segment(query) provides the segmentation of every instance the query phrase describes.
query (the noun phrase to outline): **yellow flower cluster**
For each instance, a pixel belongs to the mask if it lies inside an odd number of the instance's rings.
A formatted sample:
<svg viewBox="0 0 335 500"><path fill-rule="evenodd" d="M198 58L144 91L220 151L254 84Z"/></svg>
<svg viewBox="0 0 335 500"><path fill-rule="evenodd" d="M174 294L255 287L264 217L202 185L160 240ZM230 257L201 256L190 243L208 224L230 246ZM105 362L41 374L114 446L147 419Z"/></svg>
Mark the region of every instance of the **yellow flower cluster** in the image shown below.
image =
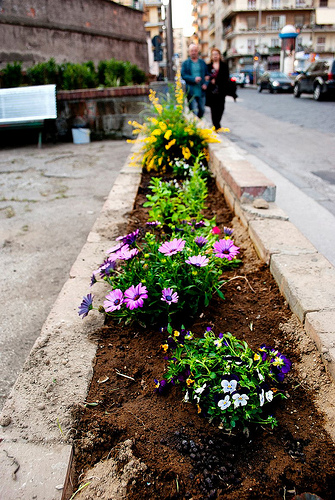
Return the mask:
<svg viewBox="0 0 335 500"><path fill-rule="evenodd" d="M149 95L149 99L158 113L161 114L163 110L163 108L159 101L158 96L157 98L156 93L154 90L150 89Z"/></svg>
<svg viewBox="0 0 335 500"><path fill-rule="evenodd" d="M183 111L184 99L184 93L182 88L181 79L181 74L179 69L176 75L176 77L175 96L177 104L177 110L178 108L181 112Z"/></svg>

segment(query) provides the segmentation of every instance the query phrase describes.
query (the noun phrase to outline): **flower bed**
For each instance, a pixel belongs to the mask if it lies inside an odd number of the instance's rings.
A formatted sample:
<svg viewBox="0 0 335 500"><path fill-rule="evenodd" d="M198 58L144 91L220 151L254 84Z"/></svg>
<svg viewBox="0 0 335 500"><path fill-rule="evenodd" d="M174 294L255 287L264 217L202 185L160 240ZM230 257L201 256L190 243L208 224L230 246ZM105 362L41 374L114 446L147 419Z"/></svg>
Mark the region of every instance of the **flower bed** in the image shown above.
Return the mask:
<svg viewBox="0 0 335 500"><path fill-rule="evenodd" d="M100 331L96 332L97 353L92 381L86 407L78 408L76 414L78 422L75 440L75 467L78 484L91 483L75 498L93 498L99 492L107 497L113 493L113 498L142 499L192 498L205 499L216 492L217 498L257 498L272 499L293 498L295 493L310 491L330 500L334 486L334 446L323 426L323 418L314 403L317 386L327 386L327 376L321 364L312 359L316 355L311 342L299 340L301 330L280 294L267 266L258 259L244 230L228 209L211 181L207 201L209 218L215 214L218 227L234 227L235 243L240 247L242 264L239 268L225 272L224 301L216 295L192 326L192 333L200 338L209 325L218 333L227 331L248 344L255 352L263 343L271 345L289 356L294 365L284 384L284 391L288 398L270 403L279 424L272 430L270 426L254 425L248 427L249 434L223 431L200 415L196 406L183 402L184 394L178 385L164 395L156 394L154 379L161 379L167 367L161 347L168 336L158 328L125 327L112 320ZM144 176L133 212L130 216L129 233L147 220L147 210L143 208L149 180ZM120 444L131 440L132 454L119 456ZM119 472L108 478L112 463ZM128 473L127 464L132 460L133 474ZM302 368L308 376L303 379L300 374ZM306 368L306 356L310 361L310 369Z"/></svg>
<svg viewBox="0 0 335 500"><path fill-rule="evenodd" d="M164 110L153 96L152 101L160 119L149 120L150 141L143 140L146 171L172 172L175 166L169 149L183 155L182 163L190 176L179 188L168 182L150 183L150 175L144 174L127 235L119 238L117 245L109 249L107 258L92 276L91 286L100 278L110 286L103 304L97 308L111 317L102 331L97 333L98 348L93 381L84 408L79 408L75 459L77 476L82 482L80 498L105 495L115 498L244 498L289 498L308 489L327 498L334 485L334 472L332 443L323 430L321 417L311 404L297 372L290 372L291 362L286 356L299 363L299 347L294 341L298 325L278 291L267 268L256 257L246 236L225 206L210 178L198 196L193 197L205 174L199 162L207 153L197 151L192 163L189 152L196 142L192 136L191 145L180 131L180 95L177 87L175 113L168 107L167 121L163 122ZM95 307L91 292L83 301L78 311L84 318ZM110 472L113 468L113 483L103 487ZM185 200L197 200L192 212ZM98 462L97 466L82 479L81 474ZM178 127L172 127L174 115L178 115ZM238 247L232 241L233 225ZM241 252L242 262L236 257Z"/></svg>

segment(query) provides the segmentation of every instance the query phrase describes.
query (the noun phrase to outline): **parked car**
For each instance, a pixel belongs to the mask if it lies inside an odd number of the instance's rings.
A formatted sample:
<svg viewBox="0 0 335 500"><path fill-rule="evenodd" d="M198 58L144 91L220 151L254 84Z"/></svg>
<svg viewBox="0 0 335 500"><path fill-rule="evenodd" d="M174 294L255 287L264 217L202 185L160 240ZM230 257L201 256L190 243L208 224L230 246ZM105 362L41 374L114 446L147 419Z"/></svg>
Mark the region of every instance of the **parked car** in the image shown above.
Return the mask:
<svg viewBox="0 0 335 500"><path fill-rule="evenodd" d="M291 79L287 75L282 72L278 71L265 71L258 81L258 91L261 92L265 89L272 93L281 91L284 92L293 92L293 83Z"/></svg>
<svg viewBox="0 0 335 500"><path fill-rule="evenodd" d="M302 72L295 78L294 85L294 97L300 97L301 93L313 94L313 98L318 101L327 96L331 97L335 95L335 59L330 60L319 60L312 63L306 70Z"/></svg>
<svg viewBox="0 0 335 500"><path fill-rule="evenodd" d="M245 79L245 74L243 73L231 73L230 76L231 81L235 81L236 83L236 85L241 86L239 87L243 88L246 82Z"/></svg>

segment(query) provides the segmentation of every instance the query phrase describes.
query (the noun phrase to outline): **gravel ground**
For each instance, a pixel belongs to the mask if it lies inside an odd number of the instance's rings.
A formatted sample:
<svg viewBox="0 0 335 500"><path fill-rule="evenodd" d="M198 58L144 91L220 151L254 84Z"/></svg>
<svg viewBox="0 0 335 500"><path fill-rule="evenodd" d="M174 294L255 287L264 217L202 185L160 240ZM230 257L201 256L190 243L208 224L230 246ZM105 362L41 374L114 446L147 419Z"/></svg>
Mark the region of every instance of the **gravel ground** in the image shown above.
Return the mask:
<svg viewBox="0 0 335 500"><path fill-rule="evenodd" d="M39 150L36 145L0 150L0 246L1 252L0 267L1 277L0 336L0 411L33 344L40 333L41 328L57 296L67 278L71 267L85 242L88 235L119 172L130 153L131 146L124 141L102 141L83 145L65 144L45 145Z"/></svg>

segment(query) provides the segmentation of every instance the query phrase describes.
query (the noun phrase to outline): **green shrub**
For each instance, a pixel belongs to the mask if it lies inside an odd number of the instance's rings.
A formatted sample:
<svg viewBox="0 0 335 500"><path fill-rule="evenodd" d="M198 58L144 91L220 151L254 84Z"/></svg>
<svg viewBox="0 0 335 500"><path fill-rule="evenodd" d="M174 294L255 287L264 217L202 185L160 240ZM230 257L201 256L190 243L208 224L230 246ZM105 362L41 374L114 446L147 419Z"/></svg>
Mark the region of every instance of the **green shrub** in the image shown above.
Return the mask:
<svg viewBox="0 0 335 500"><path fill-rule="evenodd" d="M39 63L27 69L27 79L30 85L35 85L58 84L58 67L54 59L52 58L48 61Z"/></svg>
<svg viewBox="0 0 335 500"><path fill-rule="evenodd" d="M12 64L8 63L4 69L2 71L2 87L7 88L11 88L20 86L22 82L23 77L22 72L22 63L20 62L15 62Z"/></svg>
<svg viewBox="0 0 335 500"><path fill-rule="evenodd" d="M81 64L75 63L66 63L62 65L61 72L62 76L61 81L61 88L65 90L82 89L89 88L93 88L97 87L98 81L97 74L94 67L94 65L91 61L86 63Z"/></svg>

